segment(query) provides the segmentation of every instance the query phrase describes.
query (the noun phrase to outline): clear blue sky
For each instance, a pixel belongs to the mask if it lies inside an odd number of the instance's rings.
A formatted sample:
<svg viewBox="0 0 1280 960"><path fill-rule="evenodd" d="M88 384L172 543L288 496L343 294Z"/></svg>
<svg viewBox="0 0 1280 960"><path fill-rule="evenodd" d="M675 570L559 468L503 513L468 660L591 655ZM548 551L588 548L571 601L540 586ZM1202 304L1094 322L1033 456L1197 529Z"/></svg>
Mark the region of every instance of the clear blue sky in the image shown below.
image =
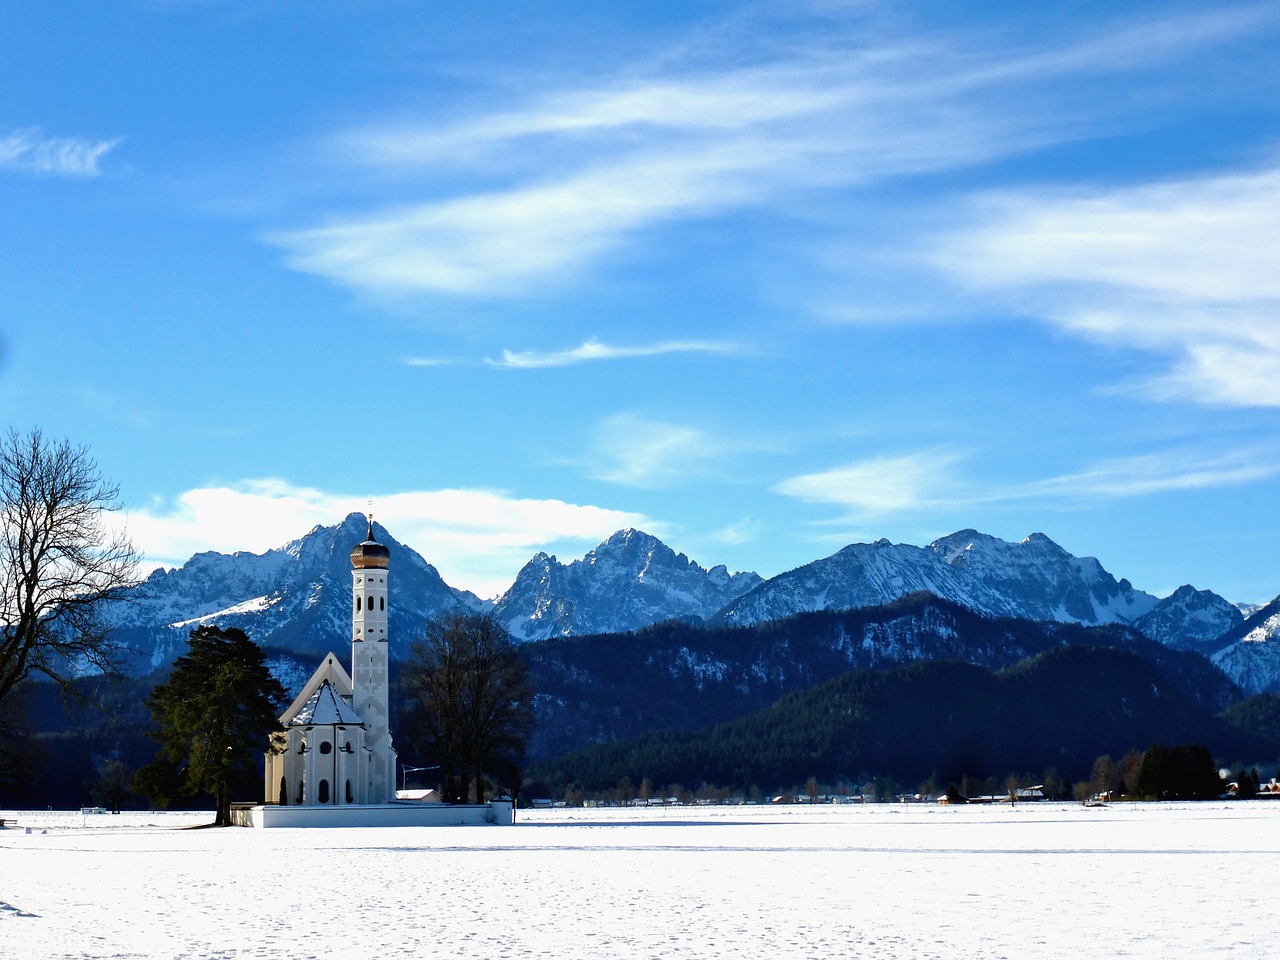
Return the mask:
<svg viewBox="0 0 1280 960"><path fill-rule="evenodd" d="M1108 2L447 3L400 0L41 0L0 10L0 399L6 424L83 442L122 491L130 533L152 564L179 564L199 549L262 551L371 504L375 515L458 586L495 595L538 548L574 559L618 527L640 526L698 561L773 575L862 539L923 543L968 526L1012 540L1037 531L1161 596L1185 581L1244 602L1280 593L1280 3Z"/></svg>

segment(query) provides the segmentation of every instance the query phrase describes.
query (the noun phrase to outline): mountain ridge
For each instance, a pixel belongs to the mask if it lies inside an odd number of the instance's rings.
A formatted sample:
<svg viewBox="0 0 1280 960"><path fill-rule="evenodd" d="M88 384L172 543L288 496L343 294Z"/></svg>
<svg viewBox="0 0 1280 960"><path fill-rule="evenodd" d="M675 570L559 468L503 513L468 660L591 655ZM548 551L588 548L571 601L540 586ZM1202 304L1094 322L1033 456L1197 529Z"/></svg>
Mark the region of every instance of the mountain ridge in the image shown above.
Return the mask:
<svg viewBox="0 0 1280 960"><path fill-rule="evenodd" d="M454 609L492 612L520 643L556 637L636 631L665 620L745 627L813 611L870 608L922 590L988 616L1095 625L1124 624L1170 647L1213 655L1242 638L1224 639L1246 621L1241 611L1216 594L1186 585L1162 599L1136 589L1124 578L1116 579L1093 557L1075 557L1041 532L1014 543L969 528L920 547L882 541L850 544L832 554L766 580L752 572L730 573L724 565L703 567L651 535L635 528L617 531L579 559L564 563L543 551L532 556L503 595L490 602L448 585L430 562L375 523L375 535L391 549L394 579L393 658L400 658L431 616ZM177 569L153 571L112 614L112 625L138 669L163 667L181 651L187 629L201 622L241 627L263 645L315 657L348 643L350 591L349 550L367 533L367 518L355 512L335 526L317 526L303 536L261 554L201 552ZM1248 646L1218 659L1221 667L1248 693L1280 688L1280 656L1264 657ZM1280 619L1262 618L1259 629L1280 633Z"/></svg>

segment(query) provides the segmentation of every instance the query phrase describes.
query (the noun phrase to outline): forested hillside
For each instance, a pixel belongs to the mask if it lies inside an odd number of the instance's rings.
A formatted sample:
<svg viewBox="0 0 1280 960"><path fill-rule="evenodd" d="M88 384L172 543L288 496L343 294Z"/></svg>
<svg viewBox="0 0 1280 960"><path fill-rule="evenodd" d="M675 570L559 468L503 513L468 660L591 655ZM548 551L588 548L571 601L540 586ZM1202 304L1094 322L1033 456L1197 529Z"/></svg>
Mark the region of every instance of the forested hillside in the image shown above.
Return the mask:
<svg viewBox="0 0 1280 960"><path fill-rule="evenodd" d="M600 745L533 768L538 784L553 795L569 787L587 791L609 790L622 779L695 787L704 783L742 790L785 791L814 778L825 784L861 782L885 776L910 789L929 779L940 789L963 780L1056 769L1065 779L1086 779L1096 756L1145 749L1155 743L1204 742L1220 758L1250 762L1280 756L1280 742L1233 727L1195 704L1169 684L1156 667L1130 652L1102 647L1072 646L1051 650L1001 672L944 659L888 670L856 670L806 691L795 693L752 715L694 732L665 730L628 741Z"/></svg>
<svg viewBox="0 0 1280 960"><path fill-rule="evenodd" d="M628 739L658 729L696 730L760 710L788 694L804 690L856 669L888 669L922 661L955 660L997 670L1067 644L1115 647L1131 651L1154 664L1161 683L1212 714L1241 698L1240 691L1201 655L1167 648L1123 626L1089 627L1063 623L989 618L928 594L918 593L879 607L847 611L809 613L750 627L712 628L669 621L634 633L561 638L523 646L531 670L538 718L530 760L545 760L597 743Z"/></svg>

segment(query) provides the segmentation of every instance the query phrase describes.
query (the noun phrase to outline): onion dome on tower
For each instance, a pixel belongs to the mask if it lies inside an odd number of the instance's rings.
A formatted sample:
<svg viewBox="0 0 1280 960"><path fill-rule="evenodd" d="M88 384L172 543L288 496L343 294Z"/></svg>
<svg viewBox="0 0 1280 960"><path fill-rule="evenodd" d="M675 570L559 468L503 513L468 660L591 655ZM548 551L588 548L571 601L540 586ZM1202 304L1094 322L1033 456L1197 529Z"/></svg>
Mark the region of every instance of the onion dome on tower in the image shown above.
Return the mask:
<svg viewBox="0 0 1280 960"><path fill-rule="evenodd" d="M351 555L352 566L356 569L373 568L386 569L389 565L390 552L387 547L377 542L374 537L372 514L368 518L369 525L367 538L353 549Z"/></svg>

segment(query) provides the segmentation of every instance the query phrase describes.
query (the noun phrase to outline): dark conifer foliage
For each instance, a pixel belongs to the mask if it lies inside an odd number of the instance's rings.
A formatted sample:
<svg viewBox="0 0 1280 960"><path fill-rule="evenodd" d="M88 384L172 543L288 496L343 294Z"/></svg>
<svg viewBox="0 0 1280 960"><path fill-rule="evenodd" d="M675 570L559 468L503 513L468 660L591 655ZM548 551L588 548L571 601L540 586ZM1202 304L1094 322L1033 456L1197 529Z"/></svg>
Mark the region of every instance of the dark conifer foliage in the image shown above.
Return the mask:
<svg viewBox="0 0 1280 960"><path fill-rule="evenodd" d="M1263 744L1208 714L1169 686L1153 665L1128 652L1101 647L1073 646L1051 650L1001 673L954 661L931 661L887 671L856 670L820 686L784 697L762 712L696 732L661 731L630 741L599 746L538 767L536 773L550 788L571 783L589 791L607 788L627 776L633 781L703 783L768 790L804 782L810 775L829 783L886 775L911 786L931 777L940 784L1054 766L1071 779L1085 778L1099 754L1120 755L1165 740L1206 742L1222 754L1257 755Z"/></svg>
<svg viewBox="0 0 1280 960"><path fill-rule="evenodd" d="M696 730L761 710L789 693L802 691L859 668L896 669L917 661L956 660L991 669L1007 667L1042 653L1070 645L1125 649L1153 662L1162 687L1177 691L1204 710L1215 713L1240 698L1240 691L1201 655L1167 648L1130 629L987 618L930 594L915 594L881 607L848 611L811 613L751 627L716 629L676 622L663 623L635 633L565 638L524 645L521 649L530 666L532 684L539 693L537 730L529 751L532 760L544 760L594 744L630 738L659 729Z"/></svg>
<svg viewBox="0 0 1280 960"><path fill-rule="evenodd" d="M161 744L158 758L140 771L134 785L140 792L165 802L204 791L216 797L216 826L230 825L231 788L261 774L262 759L270 733L279 728L278 716L287 701L285 690L268 670L262 650L240 630L201 626L191 632L187 653L176 660L168 680L155 688L147 702L159 728L152 736Z"/></svg>
<svg viewBox="0 0 1280 960"><path fill-rule="evenodd" d="M1280 758L1280 696L1269 693L1262 693L1232 704L1222 712L1222 718L1233 726L1263 738L1272 745L1272 751L1265 755L1267 759Z"/></svg>

